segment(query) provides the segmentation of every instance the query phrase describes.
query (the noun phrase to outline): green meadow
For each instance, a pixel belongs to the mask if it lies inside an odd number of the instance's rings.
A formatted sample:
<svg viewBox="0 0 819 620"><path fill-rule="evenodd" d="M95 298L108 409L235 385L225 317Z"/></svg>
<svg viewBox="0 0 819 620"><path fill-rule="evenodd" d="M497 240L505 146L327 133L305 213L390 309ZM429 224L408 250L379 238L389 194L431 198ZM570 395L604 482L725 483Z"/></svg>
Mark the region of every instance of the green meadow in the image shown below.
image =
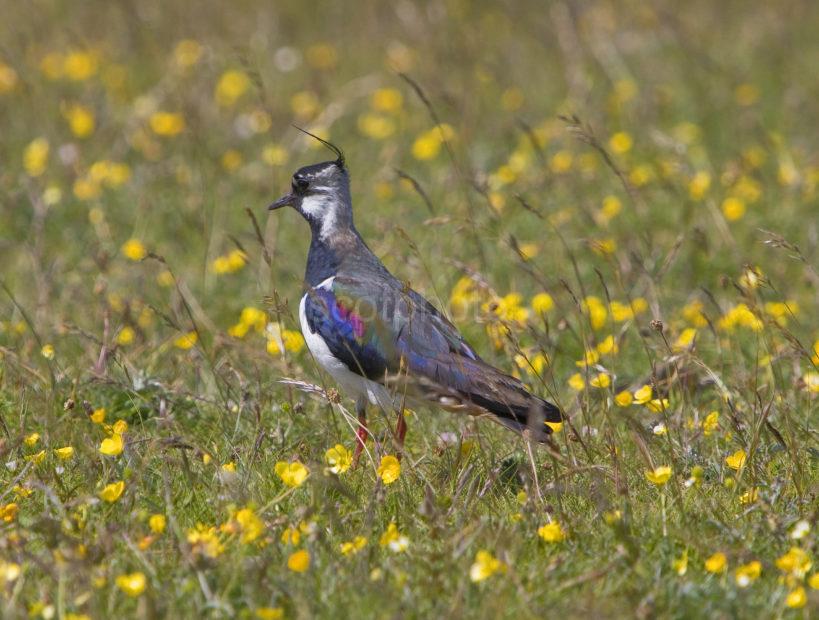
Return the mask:
<svg viewBox="0 0 819 620"><path fill-rule="evenodd" d="M136 618L807 618L819 612L819 136L819 5L811 2L467 2L463 0L331 2L75 2L3 3L0 37L0 604L3 618L81 619ZM310 231L291 208L269 213L265 207L288 190L295 169L335 157L293 124L333 141L347 154L357 228L388 268L447 314L481 355L566 412L549 443L536 444L487 420L413 406L403 454L394 440L395 413L369 411L373 439L357 466L350 466L356 427L354 406L317 365L304 344L297 316Z"/></svg>

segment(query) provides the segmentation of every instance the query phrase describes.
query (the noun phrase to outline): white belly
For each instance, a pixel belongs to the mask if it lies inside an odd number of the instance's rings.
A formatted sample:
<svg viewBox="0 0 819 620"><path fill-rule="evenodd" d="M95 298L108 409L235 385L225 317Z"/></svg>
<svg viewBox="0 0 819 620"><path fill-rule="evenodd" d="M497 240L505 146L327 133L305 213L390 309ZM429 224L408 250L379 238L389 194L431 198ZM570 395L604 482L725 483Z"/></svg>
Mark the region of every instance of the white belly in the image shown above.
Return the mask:
<svg viewBox="0 0 819 620"><path fill-rule="evenodd" d="M306 319L305 304L309 291L300 301L299 312L300 326L308 348L315 359L351 397L356 398L365 397L371 404L379 406L386 411L393 408L393 399L387 389L382 385L353 372L340 360L334 356L320 334L311 331ZM332 286L333 276L319 284L316 288L324 288L328 290Z"/></svg>

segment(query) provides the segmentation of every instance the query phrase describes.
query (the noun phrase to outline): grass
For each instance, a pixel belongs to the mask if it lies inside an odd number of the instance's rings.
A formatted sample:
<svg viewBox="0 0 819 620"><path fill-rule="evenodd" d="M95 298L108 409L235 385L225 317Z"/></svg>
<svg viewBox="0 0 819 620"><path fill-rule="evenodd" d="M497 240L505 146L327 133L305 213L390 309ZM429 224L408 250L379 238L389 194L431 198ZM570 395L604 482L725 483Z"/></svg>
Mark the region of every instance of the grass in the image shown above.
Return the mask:
<svg viewBox="0 0 819 620"><path fill-rule="evenodd" d="M474 5L460 2L344 5L246 2L231 8L189 3L49 3L8 7L0 31L0 83L2 227L0 238L0 590L4 617L597 617L808 617L819 605L817 496L819 365L817 199L816 74L817 6L690 2L682 14L672 2ZM333 138L348 154L358 228L390 270L446 310L480 353L561 406L570 417L550 446L535 446L495 425L430 409L410 413L408 443L398 479L386 485L376 471L383 456L395 454L390 417L371 411L376 441L358 469L328 472L327 449L354 446L349 400L339 399L295 333L309 230L293 211L268 214L263 208L287 189L292 171L329 155L288 125L291 121ZM277 474L277 464L293 462L310 470L305 481L294 480ZM649 404L621 405L644 386L652 387ZM671 469L665 484L652 484L646 473Z"/></svg>

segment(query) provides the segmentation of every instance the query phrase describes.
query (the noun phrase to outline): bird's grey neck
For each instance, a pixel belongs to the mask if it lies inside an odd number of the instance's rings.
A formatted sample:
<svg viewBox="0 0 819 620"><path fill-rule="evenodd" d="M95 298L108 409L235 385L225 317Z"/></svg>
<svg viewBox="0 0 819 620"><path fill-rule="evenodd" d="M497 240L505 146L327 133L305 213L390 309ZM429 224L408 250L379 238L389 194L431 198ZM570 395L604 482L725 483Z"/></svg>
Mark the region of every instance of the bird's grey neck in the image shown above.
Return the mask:
<svg viewBox="0 0 819 620"><path fill-rule="evenodd" d="M354 226L352 224L329 235L322 235L321 231L313 230L312 238L308 254L305 281L308 286L313 287L330 277L336 275L340 267L349 256L362 253L371 254L370 250L366 246Z"/></svg>

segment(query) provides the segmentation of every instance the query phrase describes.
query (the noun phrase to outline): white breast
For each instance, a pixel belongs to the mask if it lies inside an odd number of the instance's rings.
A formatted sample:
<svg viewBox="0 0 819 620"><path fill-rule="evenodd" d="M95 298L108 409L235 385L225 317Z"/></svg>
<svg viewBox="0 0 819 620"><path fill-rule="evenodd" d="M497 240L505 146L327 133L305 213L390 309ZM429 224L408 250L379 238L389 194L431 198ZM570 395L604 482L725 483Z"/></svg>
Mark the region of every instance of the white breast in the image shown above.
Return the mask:
<svg viewBox="0 0 819 620"><path fill-rule="evenodd" d="M384 386L353 372L339 359L334 356L320 334L312 332L307 322L306 317L305 305L309 292L300 300L299 315L301 330L308 348L315 359L352 398L365 397L371 404L379 406L386 411L393 409L393 399L388 391ZM331 289L334 278L330 277L314 288Z"/></svg>

